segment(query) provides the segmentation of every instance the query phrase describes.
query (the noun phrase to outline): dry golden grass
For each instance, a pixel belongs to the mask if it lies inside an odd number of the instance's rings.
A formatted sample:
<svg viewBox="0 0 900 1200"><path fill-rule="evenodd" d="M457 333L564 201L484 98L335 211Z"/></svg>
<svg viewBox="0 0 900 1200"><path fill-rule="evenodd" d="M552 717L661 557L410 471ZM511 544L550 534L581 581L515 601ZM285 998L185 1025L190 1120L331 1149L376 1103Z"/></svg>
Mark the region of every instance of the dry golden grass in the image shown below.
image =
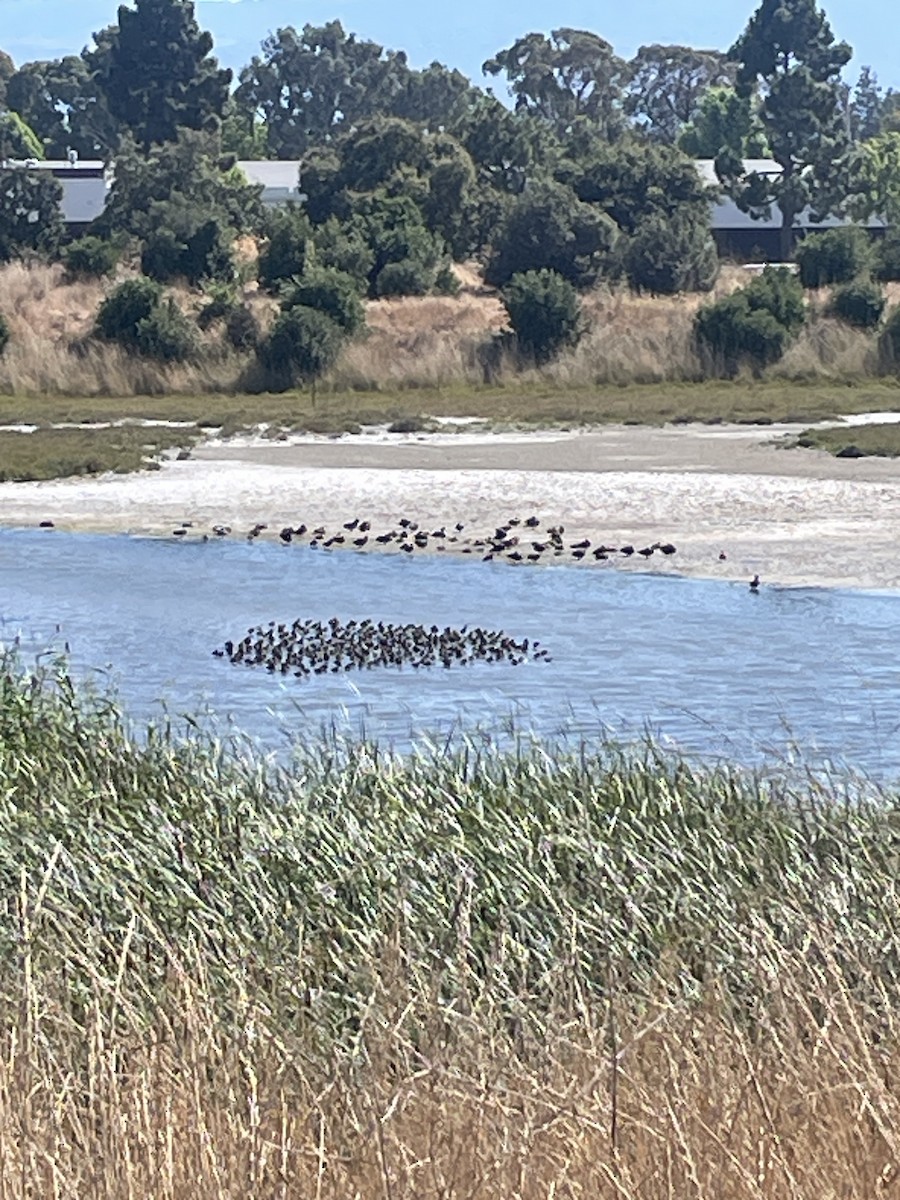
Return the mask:
<svg viewBox="0 0 900 1200"><path fill-rule="evenodd" d="M149 1027L121 1001L117 988L98 987L83 1000L87 1019L78 1042L66 1010L32 984L25 944L20 1008L0 1040L0 1194L78 1200L272 1198L443 1200L619 1197L623 1200L864 1200L893 1195L900 1177L900 1049L892 1015L877 1033L820 945L783 959L783 974L770 981L766 1016L758 1024L731 1018L712 987L706 1005L648 1004L641 1015L617 1011L617 996L598 1010L573 991L570 1005L551 1014L540 1040L486 1037L479 1012L445 1009L415 993L400 963L376 980L358 1034L358 1053L329 1060L302 1030L277 1027L260 1002L237 1003L233 1025L224 1029L203 975L174 956L163 1005ZM128 990L126 947L118 980Z"/></svg>
<svg viewBox="0 0 900 1200"><path fill-rule="evenodd" d="M560 390L697 381L709 377L708 365L697 356L692 337L692 318L707 296L651 297L602 286L583 300L587 332L579 345L541 369L525 366L512 354L486 363L484 347L505 324L505 313L497 294L483 286L474 263L456 268L463 287L458 297L403 298L367 304L367 335L347 346L322 391L396 393L418 389L539 387ZM238 390L248 359L223 349L220 331L214 328L203 337L204 353L196 362L171 366L143 360L104 343L84 343L98 306L115 281L66 283L61 266L10 264L0 269L0 310L10 322L12 339L0 362L0 392L12 396L127 397L226 393ZM827 295L812 295L813 320L769 376L777 380L862 381L878 373L878 352L873 337L851 330L824 315ZM243 295L265 328L275 309L274 301L249 284ZM745 271L726 266L712 296L724 295L747 280ZM178 290L178 302L194 316L205 301L201 294ZM887 288L892 302L900 298L900 284Z"/></svg>

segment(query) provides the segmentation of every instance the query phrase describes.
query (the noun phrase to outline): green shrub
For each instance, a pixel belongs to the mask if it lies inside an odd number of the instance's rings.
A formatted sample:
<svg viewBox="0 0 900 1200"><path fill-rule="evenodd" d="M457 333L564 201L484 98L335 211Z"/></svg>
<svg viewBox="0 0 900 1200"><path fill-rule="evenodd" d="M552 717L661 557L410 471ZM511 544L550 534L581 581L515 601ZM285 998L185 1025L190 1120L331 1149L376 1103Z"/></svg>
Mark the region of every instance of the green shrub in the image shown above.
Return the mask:
<svg viewBox="0 0 900 1200"><path fill-rule="evenodd" d="M797 278L784 269L767 268L763 273L744 288L716 302L701 308L695 317L694 330L698 346L710 352L719 359L727 372L733 374L742 362L747 362L757 371L776 361L782 356L790 341L802 327L807 317L802 288Z"/></svg>
<svg viewBox="0 0 900 1200"><path fill-rule="evenodd" d="M857 226L847 226L809 235L798 246L795 256L802 285L807 288L815 288L832 284L849 282L859 275L868 271L872 262L872 247L868 236L864 230Z"/></svg>
<svg viewBox="0 0 900 1200"><path fill-rule="evenodd" d="M106 340L116 342L130 349L138 349L138 327L159 305L163 295L161 286L152 280L143 277L126 280L116 287L101 303L96 318L95 333Z"/></svg>
<svg viewBox="0 0 900 1200"><path fill-rule="evenodd" d="M298 305L305 306L326 313L346 334L353 336L365 325L365 312L356 281L349 275L333 268L314 268L307 274L287 287L283 293L282 309L287 310Z"/></svg>
<svg viewBox="0 0 900 1200"><path fill-rule="evenodd" d="M624 259L627 277L633 288L660 294L670 294L710 290L716 281L719 269L718 254L707 223L689 217L681 218L677 215L669 218L657 213L639 223L625 250Z"/></svg>
<svg viewBox="0 0 900 1200"><path fill-rule="evenodd" d="M419 260L405 259L400 261L388 262L379 272L375 281L375 291L378 296L383 298L405 296L425 296L431 289L434 279L434 272Z"/></svg>
<svg viewBox="0 0 900 1200"><path fill-rule="evenodd" d="M868 279L860 279L837 288L833 294L829 308L830 313L850 325L860 329L873 329L879 324L884 312L886 300L882 287L877 283Z"/></svg>
<svg viewBox="0 0 900 1200"><path fill-rule="evenodd" d="M258 262L258 276L260 287L276 292L284 281L304 275L314 265L316 258L312 227L306 214L295 205L289 205L271 214L267 226L267 241L260 252Z"/></svg>
<svg viewBox="0 0 900 1200"><path fill-rule="evenodd" d="M153 308L149 314L138 322L136 333L136 349L144 356L167 362L185 361L196 353L197 345L193 327L188 319L172 298L168 298Z"/></svg>
<svg viewBox="0 0 900 1200"><path fill-rule="evenodd" d="M879 345L883 368L896 373L900 368L900 304L890 310L882 332Z"/></svg>
<svg viewBox="0 0 900 1200"><path fill-rule="evenodd" d="M581 332L581 306L575 289L570 282L554 271L543 270L516 274L503 291L503 298L518 345L539 363L548 361L564 347L577 343Z"/></svg>
<svg viewBox="0 0 900 1200"><path fill-rule="evenodd" d="M237 351L245 351L254 350L260 342L261 331L258 319L249 307L245 305L240 305L233 308L226 317L225 326L225 336L230 345Z"/></svg>
<svg viewBox="0 0 900 1200"><path fill-rule="evenodd" d="M297 305L278 315L267 337L260 342L257 348L258 360L269 374L273 388L285 390L299 381L313 383L333 365L341 349L343 334L339 326L325 313L305 306Z"/></svg>
<svg viewBox="0 0 900 1200"><path fill-rule="evenodd" d="M900 230L888 230L884 237L878 240L874 246L874 273L877 278L884 282L900 281Z"/></svg>
<svg viewBox="0 0 900 1200"><path fill-rule="evenodd" d="M226 232L216 220L208 220L183 237L168 228L158 229L146 239L141 256L142 273L161 284L183 278L195 286L205 280L232 280L235 273L234 264Z"/></svg>
<svg viewBox="0 0 900 1200"><path fill-rule="evenodd" d="M212 282L206 290L207 302L199 312L197 318L198 326L203 330L208 329L215 321L227 319L238 305L235 289L229 284L217 282Z"/></svg>
<svg viewBox="0 0 900 1200"><path fill-rule="evenodd" d="M70 243L62 252L62 259L67 275L71 279L101 278L110 275L118 264L121 254L121 246L114 241L91 235L87 235Z"/></svg>
<svg viewBox="0 0 900 1200"><path fill-rule="evenodd" d="M446 263L441 266L436 275L434 285L434 289L439 295L456 296L460 293L460 281L454 272L450 263Z"/></svg>
<svg viewBox="0 0 900 1200"><path fill-rule="evenodd" d="M0 313L0 356L5 351L10 339L10 332L8 322L4 316Z"/></svg>

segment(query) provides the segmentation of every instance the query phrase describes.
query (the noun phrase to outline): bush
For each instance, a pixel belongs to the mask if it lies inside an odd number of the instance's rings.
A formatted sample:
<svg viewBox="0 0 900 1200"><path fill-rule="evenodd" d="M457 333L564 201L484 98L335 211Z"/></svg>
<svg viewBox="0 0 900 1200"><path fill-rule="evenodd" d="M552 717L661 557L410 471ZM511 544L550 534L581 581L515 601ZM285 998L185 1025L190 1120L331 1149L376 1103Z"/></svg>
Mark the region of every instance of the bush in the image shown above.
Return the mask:
<svg viewBox="0 0 900 1200"><path fill-rule="evenodd" d="M900 230L888 230L884 237L877 241L874 246L874 265L873 272L878 279L884 282L900 281Z"/></svg>
<svg viewBox="0 0 900 1200"><path fill-rule="evenodd" d="M297 305L279 314L268 335L256 348L260 363L270 375L273 387L284 391L298 381L313 383L333 365L340 351L343 339L342 329L323 312L305 306Z"/></svg>
<svg viewBox="0 0 900 1200"><path fill-rule="evenodd" d="M625 267L629 282L633 288L663 294L711 290L719 271L718 254L707 223L688 217L680 218L677 214L670 218L656 214L639 223L625 250Z"/></svg>
<svg viewBox="0 0 900 1200"><path fill-rule="evenodd" d="M538 185L528 189L510 206L495 234L492 253L485 270L485 282L502 288L518 273L547 269L554 271L578 287L586 287L596 282L606 268L618 235L618 229L613 220L594 205L581 202L571 189L560 183Z"/></svg>
<svg viewBox="0 0 900 1200"><path fill-rule="evenodd" d="M207 330L217 320L227 319L238 306L235 290L231 285L222 283L212 282L206 290L208 298L207 302L199 312L197 316L197 323L201 330Z"/></svg>
<svg viewBox="0 0 900 1200"><path fill-rule="evenodd" d="M100 305L95 322L95 333L106 340L117 342L129 349L138 350L138 327L160 304L162 297L162 287L157 283L147 278L136 278L127 280L115 288Z"/></svg>
<svg viewBox="0 0 900 1200"><path fill-rule="evenodd" d="M888 315L880 340L880 348L883 367L893 372L897 372L900 367L900 305L893 307Z"/></svg>
<svg viewBox="0 0 900 1200"><path fill-rule="evenodd" d="M195 354L197 347L193 326L172 298L168 298L156 306L148 315L138 322L136 334L136 349L144 356L166 362L185 361Z"/></svg>
<svg viewBox="0 0 900 1200"><path fill-rule="evenodd" d="M226 317L225 328L225 336L230 345L237 351L245 351L254 350L259 343L261 334L260 325L255 315L250 308L245 305L241 305L233 308Z"/></svg>
<svg viewBox="0 0 900 1200"><path fill-rule="evenodd" d="M365 325L365 311L356 282L350 275L333 268L315 268L285 289L282 301L282 309L287 310L298 305L305 306L326 313L346 334L353 336Z"/></svg>
<svg viewBox="0 0 900 1200"><path fill-rule="evenodd" d="M879 323L885 310L886 300L883 290L879 284L867 279L861 279L837 288L833 294L829 308L830 313L855 328L864 329L874 329Z"/></svg>
<svg viewBox="0 0 900 1200"><path fill-rule="evenodd" d="M62 259L67 275L71 279L79 279L102 278L111 274L117 265L121 255L121 248L115 241L89 235L71 242L62 252Z"/></svg>
<svg viewBox="0 0 900 1200"><path fill-rule="evenodd" d="M413 295L418 296L426 295L430 291L434 278L434 272L419 260L405 259L397 262L388 262L379 272L375 281L375 289L376 295L383 298Z"/></svg>
<svg viewBox="0 0 900 1200"><path fill-rule="evenodd" d="M450 263L444 263L439 270L435 278L434 289L439 295L456 296L460 293L460 281L454 272Z"/></svg>
<svg viewBox="0 0 900 1200"><path fill-rule="evenodd" d="M315 264L315 250L311 224L305 213L294 205L288 205L270 216L267 230L268 240L260 252L258 262L258 276L260 287L275 292L284 281L304 275Z"/></svg>
<svg viewBox="0 0 900 1200"><path fill-rule="evenodd" d="M768 267L761 275L744 288L721 300L700 309L695 318L694 331L698 344L719 358L727 372L734 373L742 362L749 362L756 371L780 359L792 338L803 326L806 316L802 287L797 279L787 271Z"/></svg>
<svg viewBox="0 0 900 1200"><path fill-rule="evenodd" d="M10 339L10 332L7 320L0 313L0 355L2 355Z"/></svg>
<svg viewBox="0 0 900 1200"><path fill-rule="evenodd" d="M503 292L503 298L518 345L540 363L548 361L563 347L577 343L581 332L581 307L575 288L559 274L550 270L516 274Z"/></svg>
<svg viewBox="0 0 900 1200"><path fill-rule="evenodd" d="M209 220L198 226L183 238L169 228L159 229L147 238L141 256L142 273L161 284L183 278L195 286L205 280L229 280L234 278L234 264L226 234L217 221Z"/></svg>
<svg viewBox="0 0 900 1200"><path fill-rule="evenodd" d="M859 275L868 272L872 262L872 248L867 233L857 226L846 226L808 235L798 246L795 256L802 285L807 288L815 288L832 284L849 282Z"/></svg>

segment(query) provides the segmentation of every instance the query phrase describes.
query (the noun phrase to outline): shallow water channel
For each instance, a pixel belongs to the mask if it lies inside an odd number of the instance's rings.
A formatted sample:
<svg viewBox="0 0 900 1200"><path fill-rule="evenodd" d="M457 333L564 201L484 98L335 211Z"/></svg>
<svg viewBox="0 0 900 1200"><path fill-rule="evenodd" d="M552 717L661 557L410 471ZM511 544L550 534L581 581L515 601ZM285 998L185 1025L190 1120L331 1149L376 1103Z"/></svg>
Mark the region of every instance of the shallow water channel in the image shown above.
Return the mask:
<svg viewBox="0 0 900 1200"><path fill-rule="evenodd" d="M163 714L211 712L223 733L231 724L273 749L326 727L351 736L362 732L401 749L421 736L445 737L466 730L502 738L511 727L553 738L639 737L648 731L695 754L752 762L793 760L797 753L811 766L846 765L880 779L900 779L900 596L846 591L766 588L752 596L745 585L561 566L533 569L439 557L379 556L237 541L178 542L43 531L0 530L0 643L18 639L27 660L46 647L69 647L74 670L113 682L130 716L140 721ZM516 638L540 639L553 661L424 670L385 669L296 680L230 664L211 655L214 647L259 623L335 617L502 629Z"/></svg>

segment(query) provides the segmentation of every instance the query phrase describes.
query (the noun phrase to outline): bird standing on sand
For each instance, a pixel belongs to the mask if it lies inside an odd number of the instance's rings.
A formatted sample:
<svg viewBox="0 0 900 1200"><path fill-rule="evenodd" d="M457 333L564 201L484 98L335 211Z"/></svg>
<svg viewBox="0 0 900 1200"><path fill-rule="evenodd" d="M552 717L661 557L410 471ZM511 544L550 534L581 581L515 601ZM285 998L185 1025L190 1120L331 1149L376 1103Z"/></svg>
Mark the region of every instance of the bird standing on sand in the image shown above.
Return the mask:
<svg viewBox="0 0 900 1200"><path fill-rule="evenodd" d="M760 578L758 574L755 574L753 578L750 582L749 588L752 593L757 594L760 586Z"/></svg>

